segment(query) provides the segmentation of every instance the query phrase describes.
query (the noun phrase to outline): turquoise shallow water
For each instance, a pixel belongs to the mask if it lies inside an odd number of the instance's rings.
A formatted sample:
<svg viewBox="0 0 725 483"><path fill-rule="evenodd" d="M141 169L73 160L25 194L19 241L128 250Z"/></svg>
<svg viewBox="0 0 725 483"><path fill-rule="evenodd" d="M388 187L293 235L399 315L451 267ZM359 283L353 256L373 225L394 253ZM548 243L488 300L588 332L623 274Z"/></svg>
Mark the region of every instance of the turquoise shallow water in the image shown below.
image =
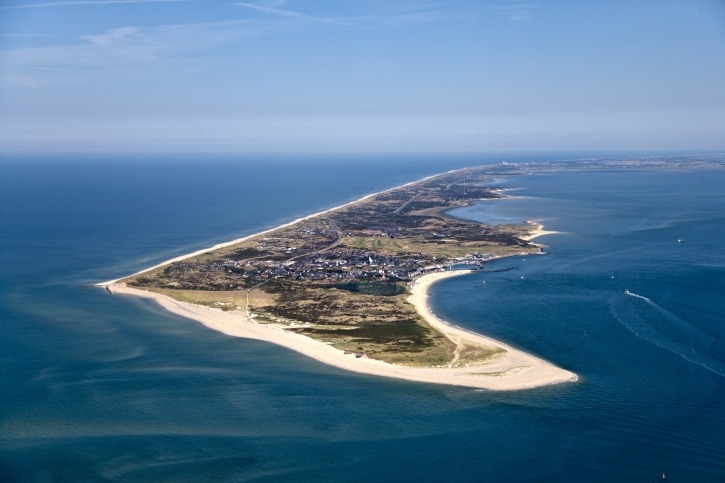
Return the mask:
<svg viewBox="0 0 725 483"><path fill-rule="evenodd" d="M520 392L494 393L389 380L346 373L269 344L226 337L139 300L116 297L81 285L123 275L169 257L260 230L366 194L441 171L501 159L465 157L443 159L381 156L371 159L256 159L72 159L4 161L0 167L2 216L0 294L0 481L656 481L664 471L670 481L719 481L725 470L725 259L719 243L725 233L724 172L565 172L499 179L517 198L472 206L456 214L476 219L539 220L560 234L543 237L548 255L516 259L520 270L448 279L435 287L431 301L435 312L457 324L504 340L578 373L581 382Z"/></svg>

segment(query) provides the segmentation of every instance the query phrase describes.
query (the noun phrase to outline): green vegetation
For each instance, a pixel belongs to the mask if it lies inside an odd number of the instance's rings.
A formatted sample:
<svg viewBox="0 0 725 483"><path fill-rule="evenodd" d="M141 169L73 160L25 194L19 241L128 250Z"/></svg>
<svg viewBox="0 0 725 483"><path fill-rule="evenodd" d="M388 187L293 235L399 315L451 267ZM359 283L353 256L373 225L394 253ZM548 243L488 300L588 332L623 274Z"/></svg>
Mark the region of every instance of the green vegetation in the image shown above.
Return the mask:
<svg viewBox="0 0 725 483"><path fill-rule="evenodd" d="M539 253L540 248L520 238L531 230L530 226L491 226L450 218L444 212L480 199L501 197L499 192L482 184L488 178L484 168L471 168L453 172L383 193L343 208L253 237L243 242L184 260L126 280L127 284L163 293L182 301L213 307L243 316L251 315L260 323L276 324L350 352L363 352L369 357L395 363L427 366L468 364L495 358L501 349L468 345L460 347L428 325L407 301L407 282L418 276L454 262L480 265L490 258L521 253Z"/></svg>
<svg viewBox="0 0 725 483"><path fill-rule="evenodd" d="M389 296L402 295L406 290L397 283L386 281L375 282L369 281L351 281L353 282L338 283L338 284L323 286L323 288L335 288L348 291L348 292L357 293L368 295Z"/></svg>

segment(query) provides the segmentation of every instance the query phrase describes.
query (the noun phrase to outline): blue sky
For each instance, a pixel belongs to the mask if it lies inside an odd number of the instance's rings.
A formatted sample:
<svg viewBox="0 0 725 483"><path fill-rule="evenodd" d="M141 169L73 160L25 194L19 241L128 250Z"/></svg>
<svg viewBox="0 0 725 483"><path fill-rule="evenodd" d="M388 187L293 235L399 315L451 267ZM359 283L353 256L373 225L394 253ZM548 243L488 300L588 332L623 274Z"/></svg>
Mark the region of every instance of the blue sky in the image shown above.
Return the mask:
<svg viewBox="0 0 725 483"><path fill-rule="evenodd" d="M250 0L242 2L211 0L0 0L0 150L7 152L87 152L428 151L629 150L715 150L725 148L725 0L585 0L524 2L503 0Z"/></svg>

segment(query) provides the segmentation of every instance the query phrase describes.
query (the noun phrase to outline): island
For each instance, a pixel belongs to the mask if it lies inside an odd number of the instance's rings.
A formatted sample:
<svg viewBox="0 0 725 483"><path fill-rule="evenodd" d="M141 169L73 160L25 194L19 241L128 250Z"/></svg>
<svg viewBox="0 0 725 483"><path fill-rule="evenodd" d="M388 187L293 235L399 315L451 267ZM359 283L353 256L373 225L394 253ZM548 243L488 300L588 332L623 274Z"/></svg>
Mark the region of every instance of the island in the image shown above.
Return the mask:
<svg viewBox="0 0 725 483"><path fill-rule="evenodd" d="M488 337L457 328L439 319L429 308L427 298L430 285L446 277L461 276L476 270L485 270L489 261L516 255L542 253L542 247L531 241L544 227L532 223L491 226L452 217L448 212L476 201L506 197L504 190L491 184L496 174L517 171L510 166L484 166L455 170L383 191L266 231L170 260L125 278L99 284L112 293L152 298L170 311L198 321L225 334L275 343L339 368L360 373L415 381L497 390L523 389L578 380L576 374Z"/></svg>

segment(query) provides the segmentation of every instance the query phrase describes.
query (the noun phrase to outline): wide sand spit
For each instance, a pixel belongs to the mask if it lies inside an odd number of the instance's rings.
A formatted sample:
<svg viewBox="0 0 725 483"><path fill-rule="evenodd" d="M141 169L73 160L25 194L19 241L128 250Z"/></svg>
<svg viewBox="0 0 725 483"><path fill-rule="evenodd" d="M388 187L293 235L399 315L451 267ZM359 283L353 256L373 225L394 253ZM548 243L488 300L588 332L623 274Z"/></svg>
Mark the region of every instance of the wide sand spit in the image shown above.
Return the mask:
<svg viewBox="0 0 725 483"><path fill-rule="evenodd" d="M152 299L170 312L199 322L207 327L230 336L266 341L282 346L329 365L353 372L412 381L460 386L499 391L525 389L578 380L574 373L557 367L548 362L491 338L447 324L434 315L428 306L428 291L432 284L445 278L467 274L471 270L454 270L427 274L416 279L411 286L411 293L408 300L433 328L444 334L460 348L473 347L501 348L505 350L482 362L467 364L462 360L458 362L459 350L455 352L452 363L444 367L421 367L396 365L344 352L325 343L272 324L259 324L249 314L226 312L215 308L182 302L161 294L130 287L118 279L96 284L108 289L110 293L135 296ZM143 273L149 270L233 244L261 234L253 235L178 257L137 273ZM286 226L341 208L347 204L295 220ZM538 236L546 233L540 225L533 235ZM353 202L358 202L376 195L371 194Z"/></svg>

